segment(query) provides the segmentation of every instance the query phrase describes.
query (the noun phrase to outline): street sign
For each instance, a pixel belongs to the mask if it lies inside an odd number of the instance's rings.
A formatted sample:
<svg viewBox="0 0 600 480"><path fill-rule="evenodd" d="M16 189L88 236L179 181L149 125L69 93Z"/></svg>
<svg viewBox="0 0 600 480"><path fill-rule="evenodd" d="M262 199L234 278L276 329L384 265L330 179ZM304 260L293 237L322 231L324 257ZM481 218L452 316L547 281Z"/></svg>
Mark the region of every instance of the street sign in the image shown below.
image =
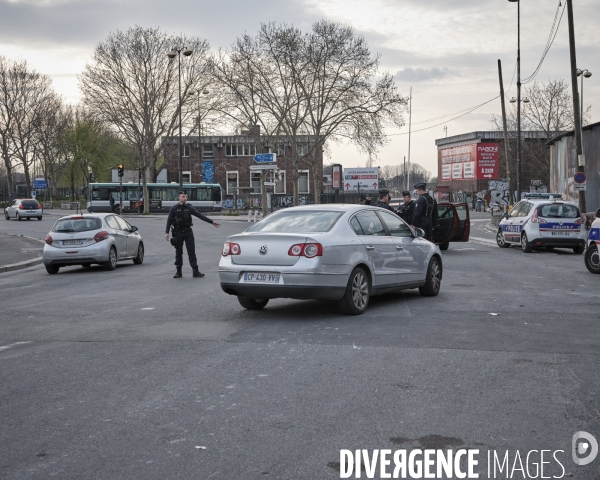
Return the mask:
<svg viewBox="0 0 600 480"><path fill-rule="evenodd" d="M33 181L32 182L32 188L39 189L45 189L47 188L47 184L45 180L46 179L37 179Z"/></svg>
<svg viewBox="0 0 600 480"><path fill-rule="evenodd" d="M588 185L584 182L585 183L576 183L573 185L574 189L574 191L585 191L587 190L586 185Z"/></svg>
<svg viewBox="0 0 600 480"><path fill-rule="evenodd" d="M257 163L275 163L276 161L276 154L274 153L268 153L266 154L258 154L253 157L254 161Z"/></svg>
<svg viewBox="0 0 600 480"><path fill-rule="evenodd" d="M278 184L275 182L264 182L264 185L267 186L275 186Z"/></svg>
<svg viewBox="0 0 600 480"><path fill-rule="evenodd" d="M31 191L31 196L32 198L36 198L36 191L34 190Z"/></svg>
<svg viewBox="0 0 600 480"><path fill-rule="evenodd" d="M269 164L262 164L260 165L252 165L250 166L250 170L277 170L277 165Z"/></svg>
<svg viewBox="0 0 600 480"><path fill-rule="evenodd" d="M577 172L574 176L574 182L577 184L583 184L586 182L587 178L586 174L583 172Z"/></svg>
<svg viewBox="0 0 600 480"><path fill-rule="evenodd" d="M442 192L438 192L437 195L438 199L440 199L440 201L443 197L443 196Z"/></svg>

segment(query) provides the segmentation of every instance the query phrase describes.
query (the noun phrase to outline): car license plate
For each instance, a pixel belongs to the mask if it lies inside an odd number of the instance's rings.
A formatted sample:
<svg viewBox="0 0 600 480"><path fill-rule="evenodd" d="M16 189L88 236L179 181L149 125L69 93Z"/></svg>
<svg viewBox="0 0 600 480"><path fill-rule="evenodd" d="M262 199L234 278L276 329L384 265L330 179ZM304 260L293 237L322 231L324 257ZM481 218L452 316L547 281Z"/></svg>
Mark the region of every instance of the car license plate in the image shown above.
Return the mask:
<svg viewBox="0 0 600 480"><path fill-rule="evenodd" d="M62 241L62 245L66 246L69 245L83 245L85 241L81 240L64 240L66 241Z"/></svg>
<svg viewBox="0 0 600 480"><path fill-rule="evenodd" d="M31 211L27 211L26 213L31 214L35 214L36 212L37 211L29 210Z"/></svg>
<svg viewBox="0 0 600 480"><path fill-rule="evenodd" d="M569 236L570 232L563 232L557 231L559 232L551 232L551 235L554 236Z"/></svg>
<svg viewBox="0 0 600 480"><path fill-rule="evenodd" d="M281 273L267 273L249 272L245 272L243 276L243 283L269 283L276 284L280 283Z"/></svg>

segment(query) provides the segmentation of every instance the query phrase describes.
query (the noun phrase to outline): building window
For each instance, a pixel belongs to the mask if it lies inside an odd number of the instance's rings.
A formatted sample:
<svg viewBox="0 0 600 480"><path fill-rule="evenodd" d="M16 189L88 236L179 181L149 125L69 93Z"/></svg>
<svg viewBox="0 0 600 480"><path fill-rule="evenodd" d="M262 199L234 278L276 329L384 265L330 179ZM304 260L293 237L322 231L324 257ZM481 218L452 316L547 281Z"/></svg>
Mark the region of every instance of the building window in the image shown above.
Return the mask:
<svg viewBox="0 0 600 480"><path fill-rule="evenodd" d="M252 156L256 155L256 145L248 144L227 144L225 147L226 156Z"/></svg>
<svg viewBox="0 0 600 480"><path fill-rule="evenodd" d="M285 144L278 144L277 149L277 155L285 156Z"/></svg>
<svg viewBox="0 0 600 480"><path fill-rule="evenodd" d="M190 144L188 143L184 143L182 146L182 156L185 157L190 157Z"/></svg>
<svg viewBox="0 0 600 480"><path fill-rule="evenodd" d="M239 193L238 186L239 188L239 178L238 171L226 171L227 183L227 195L233 195Z"/></svg>
<svg viewBox="0 0 600 480"><path fill-rule="evenodd" d="M183 171L182 174L182 179L183 183L191 183L191 171Z"/></svg>
<svg viewBox="0 0 600 480"><path fill-rule="evenodd" d="M261 184L261 173L252 171L250 173L250 186L253 187L253 194L260 194L262 193Z"/></svg>
<svg viewBox="0 0 600 480"><path fill-rule="evenodd" d="M308 145L306 144L297 144L297 152L298 156L302 156L307 154L308 152Z"/></svg>
<svg viewBox="0 0 600 480"><path fill-rule="evenodd" d="M202 157L205 158L213 158L214 156L213 145L211 144L203 144L202 147Z"/></svg>
<svg viewBox="0 0 600 480"><path fill-rule="evenodd" d="M282 170L281 169L274 177L274 181L276 182L276 186L274 188L274 193L279 194L285 194L286 192L286 172Z"/></svg>
<svg viewBox="0 0 600 480"><path fill-rule="evenodd" d="M306 194L310 193L309 182L309 170L299 170L298 187L298 192L301 194Z"/></svg>

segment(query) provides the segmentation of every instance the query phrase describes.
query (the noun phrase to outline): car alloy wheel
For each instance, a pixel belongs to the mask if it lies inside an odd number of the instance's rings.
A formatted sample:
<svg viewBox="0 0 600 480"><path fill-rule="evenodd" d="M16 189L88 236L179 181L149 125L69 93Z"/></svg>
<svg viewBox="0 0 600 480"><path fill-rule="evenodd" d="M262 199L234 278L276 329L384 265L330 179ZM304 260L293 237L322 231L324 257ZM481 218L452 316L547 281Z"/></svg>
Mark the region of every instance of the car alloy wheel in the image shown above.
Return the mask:
<svg viewBox="0 0 600 480"><path fill-rule="evenodd" d="M360 267L356 267L352 272L349 279L344 296L338 303L338 307L343 313L351 315L358 315L363 313L366 309L368 305L370 293L370 289L369 278L364 269Z"/></svg>
<svg viewBox="0 0 600 480"><path fill-rule="evenodd" d="M143 263L144 255L144 247L142 243L140 242L138 247L138 251L137 256L133 259L133 263L137 265L141 264Z"/></svg>
<svg viewBox="0 0 600 480"><path fill-rule="evenodd" d="M524 253L528 253L532 252L532 247L530 243L528 241L527 236L525 232L523 232L521 238L521 244L522 250Z"/></svg>
<svg viewBox="0 0 600 480"><path fill-rule="evenodd" d="M428 296L437 296L439 292L441 284L442 272L440 262L438 257L435 256L430 259L426 277L425 285L419 288L421 295Z"/></svg>
<svg viewBox="0 0 600 480"><path fill-rule="evenodd" d="M501 248L507 248L511 246L506 241L503 233L501 229L498 229L497 236L496 234L496 239L497 245Z"/></svg>
<svg viewBox="0 0 600 480"><path fill-rule="evenodd" d="M21 221L21 217L17 211L16 215L16 219L19 221Z"/></svg>
<svg viewBox="0 0 600 480"><path fill-rule="evenodd" d="M109 257L107 262L104 262L104 269L108 271L111 271L115 269L117 264L117 254L116 247L112 246L109 253Z"/></svg>
<svg viewBox="0 0 600 480"><path fill-rule="evenodd" d="M588 270L592 273L596 274L600 274L600 253L597 245L593 243L590 244L585 253L585 265Z"/></svg>

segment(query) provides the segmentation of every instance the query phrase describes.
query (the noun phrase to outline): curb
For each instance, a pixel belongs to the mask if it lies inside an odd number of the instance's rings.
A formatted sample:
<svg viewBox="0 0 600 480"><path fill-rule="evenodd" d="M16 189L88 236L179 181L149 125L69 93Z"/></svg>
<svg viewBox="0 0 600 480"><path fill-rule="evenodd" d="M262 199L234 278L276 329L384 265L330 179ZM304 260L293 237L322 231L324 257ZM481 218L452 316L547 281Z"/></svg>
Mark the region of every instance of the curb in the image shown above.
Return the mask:
<svg viewBox="0 0 600 480"><path fill-rule="evenodd" d="M24 269L43 263L43 257L38 257L32 260L28 260L14 264L4 266L0 266L0 273L4 273L17 270Z"/></svg>

